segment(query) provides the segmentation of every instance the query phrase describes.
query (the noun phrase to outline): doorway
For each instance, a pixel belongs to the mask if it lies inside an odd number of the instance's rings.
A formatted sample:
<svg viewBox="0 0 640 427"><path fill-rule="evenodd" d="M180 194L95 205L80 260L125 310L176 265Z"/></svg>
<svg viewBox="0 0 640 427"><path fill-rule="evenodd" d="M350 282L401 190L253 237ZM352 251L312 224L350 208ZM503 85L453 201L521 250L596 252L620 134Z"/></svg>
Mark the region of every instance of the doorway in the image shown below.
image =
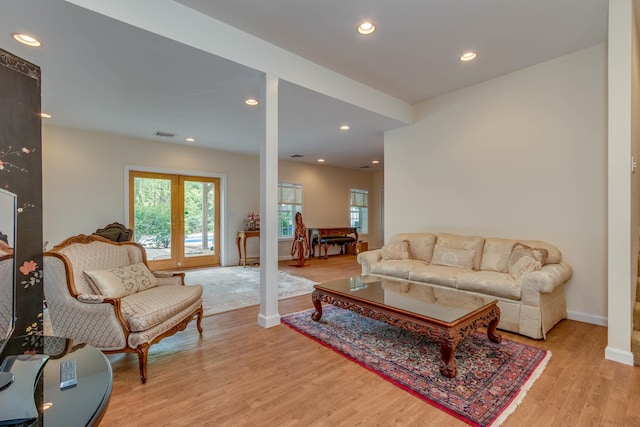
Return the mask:
<svg viewBox="0 0 640 427"><path fill-rule="evenodd" d="M129 171L129 225L134 231L134 241L145 247L150 268L156 270L163 270L211 266L220 265L220 179L216 178L138 171Z"/></svg>

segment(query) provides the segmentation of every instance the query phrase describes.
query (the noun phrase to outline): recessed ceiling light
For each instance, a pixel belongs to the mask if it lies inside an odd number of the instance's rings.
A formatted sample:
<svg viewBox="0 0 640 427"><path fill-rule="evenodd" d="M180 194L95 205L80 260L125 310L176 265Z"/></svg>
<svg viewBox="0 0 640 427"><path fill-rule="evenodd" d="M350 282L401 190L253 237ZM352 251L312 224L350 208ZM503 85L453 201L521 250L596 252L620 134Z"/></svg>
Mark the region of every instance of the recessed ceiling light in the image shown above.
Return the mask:
<svg viewBox="0 0 640 427"><path fill-rule="evenodd" d="M357 26L357 31L358 33L363 35L367 35L371 34L376 30L376 26L372 23L368 21L366 21Z"/></svg>
<svg viewBox="0 0 640 427"><path fill-rule="evenodd" d="M38 114L41 116L39 117L44 118L49 118L53 117L51 115L47 113L42 112Z"/></svg>
<svg viewBox="0 0 640 427"><path fill-rule="evenodd" d="M378 164L381 163L377 160L374 160L373 159L372 164Z"/></svg>
<svg viewBox="0 0 640 427"><path fill-rule="evenodd" d="M26 34L14 33L12 35L15 40L23 44L34 47L38 47L41 46L41 42L35 38L31 36Z"/></svg>
<svg viewBox="0 0 640 427"><path fill-rule="evenodd" d="M320 163L326 162L325 161L325 159L321 158L320 157L317 161Z"/></svg>
<svg viewBox="0 0 640 427"><path fill-rule="evenodd" d="M259 103L260 102L256 99L253 98L249 98L245 100L245 104L249 105L250 106L257 106Z"/></svg>
<svg viewBox="0 0 640 427"><path fill-rule="evenodd" d="M477 53L472 51L470 51L462 54L459 59L461 60L459 61L467 62L473 60L477 57Z"/></svg>
<svg viewBox="0 0 640 427"><path fill-rule="evenodd" d="M193 138L186 138L186 141L189 142L194 142L197 141Z"/></svg>
<svg viewBox="0 0 640 427"><path fill-rule="evenodd" d="M339 130L345 131L350 129L350 126L345 124L339 127Z"/></svg>

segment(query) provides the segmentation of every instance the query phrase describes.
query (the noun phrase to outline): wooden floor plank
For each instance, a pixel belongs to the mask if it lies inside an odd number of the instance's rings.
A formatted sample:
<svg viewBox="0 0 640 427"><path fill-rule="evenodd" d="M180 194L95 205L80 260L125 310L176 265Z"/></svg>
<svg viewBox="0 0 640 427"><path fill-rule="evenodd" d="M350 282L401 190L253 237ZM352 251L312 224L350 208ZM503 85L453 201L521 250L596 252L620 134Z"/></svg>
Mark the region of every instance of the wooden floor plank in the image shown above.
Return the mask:
<svg viewBox="0 0 640 427"><path fill-rule="evenodd" d="M113 391L110 404L101 427L138 426L422 426L426 425L460 427L467 425L325 347L284 325L265 330L257 325L258 307L251 307L206 317L203 321L204 336L199 336L194 324L151 347L149 355L148 380L143 386L139 381L136 355L109 355L114 373ZM503 427L538 426L640 426L640 369L605 360L606 328L565 319L549 333L546 341L532 340L523 336L502 332L504 338L551 350L552 356L547 367L516 410L504 423ZM312 259L308 268L289 267L290 262L280 262L280 269L319 282L357 275L361 269L352 255L337 255L324 259ZM312 308L310 296L305 295L279 301L279 313L284 314Z"/></svg>

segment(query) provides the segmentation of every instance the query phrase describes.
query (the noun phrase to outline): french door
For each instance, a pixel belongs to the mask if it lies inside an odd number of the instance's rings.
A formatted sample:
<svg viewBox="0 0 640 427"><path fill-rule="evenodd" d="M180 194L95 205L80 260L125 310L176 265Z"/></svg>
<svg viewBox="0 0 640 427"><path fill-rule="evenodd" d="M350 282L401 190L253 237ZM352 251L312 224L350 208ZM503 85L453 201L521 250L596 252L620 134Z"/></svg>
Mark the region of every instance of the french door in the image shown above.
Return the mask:
<svg viewBox="0 0 640 427"><path fill-rule="evenodd" d="M214 178L136 171L129 171L129 225L134 231L134 240L145 247L149 264L152 269L159 270L212 266L220 264L220 179Z"/></svg>

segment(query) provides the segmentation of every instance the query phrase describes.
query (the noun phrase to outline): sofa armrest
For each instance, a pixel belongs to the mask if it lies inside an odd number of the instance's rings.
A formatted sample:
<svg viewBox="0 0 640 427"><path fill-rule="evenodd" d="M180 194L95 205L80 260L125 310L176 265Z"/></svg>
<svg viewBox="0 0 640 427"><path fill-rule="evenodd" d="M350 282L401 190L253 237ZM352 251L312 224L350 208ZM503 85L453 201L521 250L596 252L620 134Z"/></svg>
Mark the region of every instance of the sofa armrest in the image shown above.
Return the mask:
<svg viewBox="0 0 640 427"><path fill-rule="evenodd" d="M541 293L551 293L559 286L566 282L572 277L573 273L572 267L568 264L564 263L558 264L548 264L542 267L541 269L522 276L521 281L522 287L534 290Z"/></svg>
<svg viewBox="0 0 640 427"><path fill-rule="evenodd" d="M181 272L177 273L167 272L158 272L154 271L153 273L156 278L158 278L159 286L164 286L168 285L172 286L179 285L185 285L184 281L185 273Z"/></svg>
<svg viewBox="0 0 640 427"><path fill-rule="evenodd" d="M362 275L367 275L371 273L371 264L378 262L382 259L382 250L380 249L373 250L362 252L358 254L357 259L358 263L362 265Z"/></svg>

